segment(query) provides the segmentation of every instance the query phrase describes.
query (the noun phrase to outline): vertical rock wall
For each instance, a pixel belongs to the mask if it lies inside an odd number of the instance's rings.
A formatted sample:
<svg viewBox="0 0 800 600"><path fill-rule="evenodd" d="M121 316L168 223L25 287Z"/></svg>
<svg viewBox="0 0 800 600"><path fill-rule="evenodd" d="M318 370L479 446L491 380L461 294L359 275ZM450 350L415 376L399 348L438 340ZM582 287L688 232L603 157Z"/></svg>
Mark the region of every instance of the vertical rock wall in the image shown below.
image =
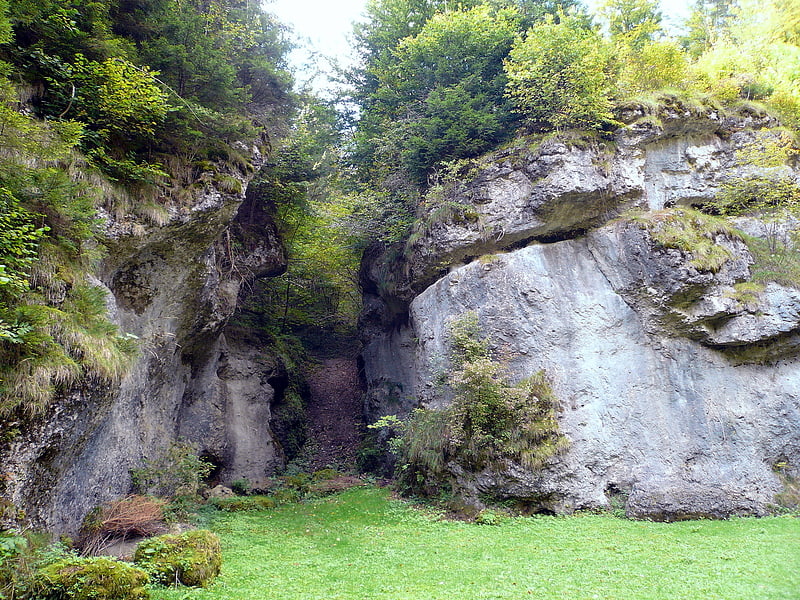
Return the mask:
<svg viewBox="0 0 800 600"><path fill-rule="evenodd" d="M525 140L479 160L473 173L444 192L450 201L464 205L472 217L427 223L401 253L394 249L368 252L361 272L365 295L363 360L369 390L367 412L371 420L386 414L406 415L414 406L444 407L450 399L435 382L448 372L448 324L468 311L474 311L499 360L508 364L512 377L519 380L544 368L561 403L557 421L570 446L539 472L530 472L511 461L471 474L455 463L448 466L460 492L478 504L483 494L526 501L537 509L564 512L624 501L629 514L657 518L765 513L784 483L775 470L777 464L800 468L800 290L771 283L750 303L738 298L736 284L749 280L753 258L740 238L721 232L703 233L728 256L718 271L697 266L691 253L659 245L644 222L666 208L678 209L711 200L723 182L759 171L741 162L737 153L776 124L764 115L693 115L677 106L664 108L661 128L646 119L621 130L612 141L555 139L533 146ZM783 172L800 181L798 174L788 163ZM637 209L640 220L618 216Z"/></svg>
<svg viewBox="0 0 800 600"><path fill-rule="evenodd" d="M207 187L189 207L170 207L170 219L163 227L107 217L109 252L94 283L107 288L110 315L123 331L139 337L139 356L119 387L108 389L88 383L63 395L46 416L24 424L24 431L0 450L5 478L4 495L22 509L33 523L59 533L75 533L86 513L96 505L130 492L130 469L140 467L145 459L157 457L170 443L182 438L197 444L202 455L215 463L223 482L246 477L257 485L284 461L270 430L270 406L275 394L269 380L282 374L281 362L264 351L259 340L233 329L226 331L226 323L234 310L241 285L255 278L280 274L285 267L285 255L273 223L255 199ZM244 185L247 179L234 172Z"/></svg>

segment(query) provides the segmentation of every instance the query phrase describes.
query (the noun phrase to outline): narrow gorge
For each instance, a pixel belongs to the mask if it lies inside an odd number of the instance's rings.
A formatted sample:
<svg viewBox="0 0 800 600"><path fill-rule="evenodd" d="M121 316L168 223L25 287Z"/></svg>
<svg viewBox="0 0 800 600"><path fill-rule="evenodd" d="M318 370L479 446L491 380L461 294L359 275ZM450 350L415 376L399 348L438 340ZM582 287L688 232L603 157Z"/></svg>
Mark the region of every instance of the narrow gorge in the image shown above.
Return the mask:
<svg viewBox="0 0 800 600"><path fill-rule="evenodd" d="M663 519L765 514L786 482L776 465L800 465L800 369L800 291L772 280L749 294L741 290L758 265L745 240L787 235L751 218L740 218L737 230L709 226L690 208L710 201L725 182L754 171L736 158L743 148L781 133L764 113L692 114L678 103L659 108L660 125L634 110L612 140L566 134L539 140L526 137L483 157L441 191L454 208L446 217L423 218L405 248L373 246L365 255L360 278L365 297L360 329L364 342L360 360L367 391L362 411L368 423L389 414L405 416L418 405L436 410L448 405L451 392L436 383L449 368L448 325L471 311L516 381L544 369L558 400L556 416L567 447L535 472L509 459L473 472L454 461L446 466L459 495L481 507L486 498L522 501L531 510L559 513L622 504L630 516ZM163 225L105 216L108 253L92 284L108 291L109 318L138 339L140 350L134 366L118 387L84 385L68 391L36 425L3 443L4 495L40 527L73 534L91 508L131 491L130 472L177 440L190 441L215 468L215 481L228 485L243 478L259 489L287 463L280 438L293 433L274 421L272 405L281 403L288 383L285 365L259 333L229 320L254 279L279 275L287 264L272 217L243 193L222 192L210 184L190 207L172 207ZM352 463L358 448L341 412L315 407L311 437L338 439L339 455ZM719 263L704 264L697 248L680 247L659 237L667 227L693 232L721 251ZM361 419L356 383L347 360L329 360L349 391L347 406L353 423ZM317 376L317 397L332 380ZM248 175L232 171L245 188Z"/></svg>
<svg viewBox="0 0 800 600"><path fill-rule="evenodd" d="M287 496L299 501L316 471L371 475L470 518L498 506L532 515L614 510L629 517L668 521L797 511L800 504L800 93L800 18L792 2L768 1L769 29L755 27L763 8L725 4L725 18L700 2L684 36L662 29L658 2L641 2L640 23L624 24L629 5L611 0L596 14L576 0L466 2L379 0L369 3L353 37L359 64L342 70L332 96L303 87L291 66L291 30L266 8L246 0L0 1L0 528L77 536L91 511L137 492L136 474L182 444L194 464L192 502L201 503L198 487L265 493L298 477Z"/></svg>

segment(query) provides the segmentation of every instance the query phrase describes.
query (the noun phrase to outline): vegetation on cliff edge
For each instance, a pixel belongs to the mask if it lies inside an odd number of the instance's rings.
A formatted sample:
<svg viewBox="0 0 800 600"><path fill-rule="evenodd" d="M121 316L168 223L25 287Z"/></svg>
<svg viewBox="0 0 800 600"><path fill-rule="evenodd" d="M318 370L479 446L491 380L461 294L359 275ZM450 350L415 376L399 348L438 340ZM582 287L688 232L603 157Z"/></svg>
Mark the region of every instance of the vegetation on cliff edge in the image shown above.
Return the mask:
<svg viewBox="0 0 800 600"><path fill-rule="evenodd" d="M54 396L80 381L101 387L118 383L136 354L136 339L107 321L106 290L91 276L105 255L102 212L123 220L131 213L145 223L164 224L168 206L182 208L211 182L238 192L252 169L248 148L257 143L265 150L288 130L288 120L295 107L285 57L288 47L282 26L252 3L238 0L149 0L136 3L8 0L0 5L0 238L0 418L42 414Z"/></svg>

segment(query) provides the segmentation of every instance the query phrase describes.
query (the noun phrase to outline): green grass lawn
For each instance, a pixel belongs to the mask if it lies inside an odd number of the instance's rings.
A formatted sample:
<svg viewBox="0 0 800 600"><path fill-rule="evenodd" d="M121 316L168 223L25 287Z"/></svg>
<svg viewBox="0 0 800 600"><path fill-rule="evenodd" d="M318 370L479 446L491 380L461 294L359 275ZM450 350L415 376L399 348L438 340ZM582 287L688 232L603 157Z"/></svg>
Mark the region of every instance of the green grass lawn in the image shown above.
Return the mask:
<svg viewBox="0 0 800 600"><path fill-rule="evenodd" d="M404 503L389 499L387 490L360 487L328 498L304 504L287 505L270 511L221 515L213 527L222 536L224 553L223 573L210 589L158 590L153 600L234 600L390 599L394 600L479 599L637 600L641 599L734 600L800 599L800 519L788 517L685 522L669 524L624 520L608 516L540 517L506 519L498 526L439 520Z"/></svg>

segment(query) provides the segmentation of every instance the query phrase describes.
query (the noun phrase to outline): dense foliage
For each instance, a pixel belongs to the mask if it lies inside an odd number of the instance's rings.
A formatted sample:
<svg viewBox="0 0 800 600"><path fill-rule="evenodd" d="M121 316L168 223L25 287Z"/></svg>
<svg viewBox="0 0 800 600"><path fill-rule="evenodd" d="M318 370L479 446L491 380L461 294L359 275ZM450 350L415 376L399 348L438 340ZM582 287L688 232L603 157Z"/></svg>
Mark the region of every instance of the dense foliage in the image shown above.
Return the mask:
<svg viewBox="0 0 800 600"><path fill-rule="evenodd" d="M0 416L20 409L29 414L42 412L57 387L68 386L87 374L98 381L114 382L119 380L135 351L133 339L120 333L106 318L105 291L87 282L86 273L101 255L96 243L96 192L87 182L71 177L66 168L75 164L74 148L82 132L80 124L73 122L42 123L24 116L4 104L0 111L5 135L0 140L0 183L4 210L0 223L4 234L0 257L3 275L0 293ZM0 82L9 91L8 82Z"/></svg>
<svg viewBox="0 0 800 600"><path fill-rule="evenodd" d="M361 136L362 151L385 160L398 160L416 183L424 183L432 167L442 159L475 156L508 137L514 117L504 93L505 84L502 63L510 48L519 26L519 13L509 9L493 10L486 6L479 6L472 9L435 15L429 19L417 35L400 40L394 50L392 63L377 74L378 88L375 100L364 118L375 121L371 126L390 130L378 139ZM374 148L375 144L388 143L390 147Z"/></svg>
<svg viewBox="0 0 800 600"><path fill-rule="evenodd" d="M56 392L84 379L113 384L121 379L136 352L136 340L108 322L105 292L87 278L104 254L97 210L100 206L122 218L127 211L158 222L169 203L185 203L199 186L193 185L202 173L248 172L252 167L236 143L260 141L266 151L270 138L284 136L294 104L284 57L288 48L282 27L252 2L233 0L138 0L131 2L83 0L10 0L0 3L0 285L0 416L41 413Z"/></svg>
<svg viewBox="0 0 800 600"><path fill-rule="evenodd" d="M510 382L501 360L490 351L491 341L480 333L477 314L469 312L452 321L449 327L450 370L441 374L444 384L439 389L439 399L450 399L445 409L415 409L404 422L393 416L387 416L369 427L376 429L387 429L396 436L389 444L397 456L399 481L409 491L431 495L459 492L453 473L453 464L466 473L489 468L505 469L509 460L530 470L538 470L553 456L565 447L566 440L559 432L554 410L557 402L545 373L540 371L520 382Z"/></svg>
<svg viewBox="0 0 800 600"><path fill-rule="evenodd" d="M510 137L519 118L505 92L507 78L502 66L515 38L544 15L572 6L574 2L507 1L461 3L458 9L448 10L447 3L387 0L371 4L368 11L370 20L356 31L363 64L353 75L355 98L362 108L355 139L355 157L362 172L374 182L388 186L395 195L412 199L416 189L426 184L435 167L443 161L476 156Z"/></svg>
<svg viewBox="0 0 800 600"><path fill-rule="evenodd" d="M290 79L283 60L287 47L280 27L252 3L239 0L141 0L133 2L74 0L67 2L10 0L8 12L12 37L0 50L0 56L11 65L10 75L26 83L38 116L53 119L73 118L81 122L86 130L80 144L96 165L112 177L128 182L153 183L165 175L163 163L168 156L179 155L188 163L197 158L220 158L230 142L253 137L252 119L263 125L276 125L276 116L285 117L292 106L288 93ZM172 176L177 165L169 165L168 172Z"/></svg>
<svg viewBox="0 0 800 600"><path fill-rule="evenodd" d="M648 103L650 98L666 91L696 103L706 103L723 109L748 100L759 100L791 127L800 123L800 80L797 67L800 51L796 3L781 0L759 3L749 0L697 0L682 35L676 36L665 30L658 3L651 0L607 0L592 17L580 3L490 0L452 4L420 0L376 0L369 5L366 22L356 27L357 47L361 56L361 66L349 74L359 115L350 156L359 179L369 183L376 202L392 209L383 211L386 231L400 229L421 203L427 188L452 168L455 160L472 158L508 139L521 127L537 131L570 128L610 131L621 125L614 118L616 107L630 101Z"/></svg>
<svg viewBox="0 0 800 600"><path fill-rule="evenodd" d="M612 89L608 48L598 32L586 27L584 19L562 15L558 23L551 18L529 29L524 40L520 38L510 54L506 67L508 74L508 92L522 113L534 124L548 129L579 128L596 128L612 121L610 93Z"/></svg>
<svg viewBox="0 0 800 600"><path fill-rule="evenodd" d="M285 274L256 282L239 316L245 323L276 336L289 334L300 336L305 343L315 349L335 348L337 339L349 338L346 344L351 344L360 304L357 275L368 219L361 219L359 213L365 206L362 195L343 173L341 154L342 138L336 110L328 103L304 94L301 99L292 130L275 148L268 162L251 183L248 192L273 214L287 253L287 266Z"/></svg>

